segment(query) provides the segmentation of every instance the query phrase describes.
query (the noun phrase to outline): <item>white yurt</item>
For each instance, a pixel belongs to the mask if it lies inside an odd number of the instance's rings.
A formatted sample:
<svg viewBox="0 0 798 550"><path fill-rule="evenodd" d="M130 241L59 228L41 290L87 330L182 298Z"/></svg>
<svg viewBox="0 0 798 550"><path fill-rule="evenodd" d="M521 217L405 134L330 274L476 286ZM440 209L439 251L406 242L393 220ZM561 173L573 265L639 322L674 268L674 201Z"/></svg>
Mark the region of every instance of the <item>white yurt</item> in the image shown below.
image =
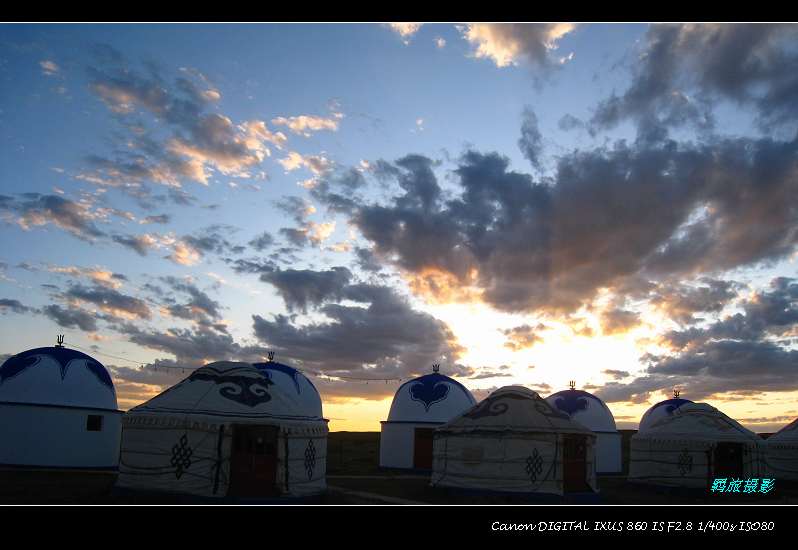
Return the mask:
<svg viewBox="0 0 798 550"><path fill-rule="evenodd" d="M118 486L122 489L190 494L207 497L261 498L270 497L304 497L322 493L326 488L327 421L322 416L321 400L310 381L298 371L277 363L258 364L216 361L198 369L181 382L126 413L123 419L122 443Z"/></svg>
<svg viewBox="0 0 798 550"><path fill-rule="evenodd" d="M663 418L670 416L680 407L684 405L693 403L692 401L685 399L679 397L679 392L675 390L673 398L662 401L650 407L641 418L637 432L644 432L651 426Z"/></svg>
<svg viewBox="0 0 798 550"><path fill-rule="evenodd" d="M494 391L486 399L435 430L432 486L495 492L534 493L561 495L568 493L584 493L597 491L594 458L595 434L563 413L556 410L535 392L520 386L508 386Z"/></svg>
<svg viewBox="0 0 798 550"><path fill-rule="evenodd" d="M658 485L702 489L709 487L715 478L740 478L759 477L764 448L761 438L717 409L705 403L688 403L680 406L670 415L662 418L631 438L629 481Z"/></svg>
<svg viewBox="0 0 798 550"><path fill-rule="evenodd" d="M599 398L586 391L575 389L573 382L571 388L551 395L545 399L553 408L568 415L571 419L575 420L595 433L597 437L596 442L596 470L598 474L605 474L620 473L622 469L621 435L616 428L614 416L606 404Z"/></svg>
<svg viewBox="0 0 798 550"><path fill-rule="evenodd" d="M432 444L434 428L443 424L474 405L476 401L470 391L464 386L450 377L440 374L438 365L434 365L432 373L413 379L401 385L394 396L387 420L381 422L380 453L380 466L384 468L396 468L429 470L432 466Z"/></svg>
<svg viewBox="0 0 798 550"><path fill-rule="evenodd" d="M790 482L798 482L798 418L791 423L765 440L765 467L762 475L773 478Z"/></svg>
<svg viewBox="0 0 798 550"><path fill-rule="evenodd" d="M100 493L110 489L117 474L122 410L118 410L114 385L106 368L98 361L82 352L63 347L63 337L59 337L57 346L32 349L10 357L0 367L0 453L1 491L14 491L21 486L28 492L41 488L52 494L64 491L76 495L87 493Z"/></svg>

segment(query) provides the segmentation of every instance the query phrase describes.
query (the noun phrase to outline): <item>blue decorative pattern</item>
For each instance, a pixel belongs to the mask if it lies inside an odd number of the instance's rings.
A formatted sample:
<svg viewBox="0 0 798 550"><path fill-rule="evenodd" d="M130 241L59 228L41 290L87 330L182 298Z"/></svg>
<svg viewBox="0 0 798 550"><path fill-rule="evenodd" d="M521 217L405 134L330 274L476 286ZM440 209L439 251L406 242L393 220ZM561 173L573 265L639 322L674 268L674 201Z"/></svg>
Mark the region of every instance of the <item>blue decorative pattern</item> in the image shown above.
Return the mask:
<svg viewBox="0 0 798 550"><path fill-rule="evenodd" d="M253 407L271 401L271 396L266 389L275 383L265 376L255 377L235 374L229 371L219 371L210 367L202 367L188 377L187 381L208 381L224 386L218 391L221 396L246 406Z"/></svg>
<svg viewBox="0 0 798 550"><path fill-rule="evenodd" d="M412 384L409 389L409 393L412 400L420 402L424 405L426 412L434 404L445 400L449 393L450 389L449 378L439 374L430 374L418 378Z"/></svg>
<svg viewBox="0 0 798 550"><path fill-rule="evenodd" d="M531 482L534 483L537 481L537 477L542 474L543 468L543 461L537 449L535 448L530 456L527 457L525 471L529 477Z"/></svg>
<svg viewBox="0 0 798 550"><path fill-rule="evenodd" d="M675 410L681 406L685 404L692 403L692 401L684 399L677 398L673 398L659 403L650 408L650 413L657 409L661 407L665 407L665 410L668 415L672 415Z"/></svg>
<svg viewBox="0 0 798 550"><path fill-rule="evenodd" d="M65 378L71 363L76 360L84 359L86 368L104 385L115 393L112 379L104 366L89 356L79 351L61 347L45 347L26 351L11 357L0 368L0 384L30 368L40 363L42 358L46 356L56 361L59 365L61 380Z"/></svg>
<svg viewBox="0 0 798 550"><path fill-rule="evenodd" d="M692 456L685 447L680 455L678 461L678 468L682 476L684 476L688 473L692 471L693 464L693 460Z"/></svg>
<svg viewBox="0 0 798 550"><path fill-rule="evenodd" d="M587 410L589 405L588 398L595 398L588 393L581 390L566 390L559 393L554 401L554 405L557 409L566 413L571 416L578 411L583 411Z"/></svg>
<svg viewBox="0 0 798 550"><path fill-rule="evenodd" d="M291 378L294 384L297 394L301 394L301 387L299 382L300 372L296 369L292 367L272 361L265 363L256 363L253 365L266 375L271 380L271 374L269 371L274 370L285 374Z"/></svg>

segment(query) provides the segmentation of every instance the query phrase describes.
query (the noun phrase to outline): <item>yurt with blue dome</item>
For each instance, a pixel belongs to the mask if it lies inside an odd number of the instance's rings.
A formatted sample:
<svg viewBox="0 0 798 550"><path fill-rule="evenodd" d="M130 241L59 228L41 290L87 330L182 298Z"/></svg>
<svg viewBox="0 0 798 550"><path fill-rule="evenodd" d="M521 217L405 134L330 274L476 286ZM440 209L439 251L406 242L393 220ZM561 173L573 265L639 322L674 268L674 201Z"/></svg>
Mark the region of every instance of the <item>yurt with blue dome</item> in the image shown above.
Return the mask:
<svg viewBox="0 0 798 550"><path fill-rule="evenodd" d="M273 361L270 353L270 362L264 363L214 362L198 369L181 382L126 413L123 420L122 445L118 486L123 490L143 492L163 492L212 498L261 499L316 496L326 491L327 420L323 418L321 398L311 381L297 369Z"/></svg>
<svg viewBox="0 0 798 550"><path fill-rule="evenodd" d="M401 385L396 392L386 421L381 421L380 454L380 467L387 468L430 470L432 466L433 440L433 432L436 427L444 424L476 404L476 400L467 388L452 378L440 373L437 363L433 368L433 372L413 379Z"/></svg>
<svg viewBox="0 0 798 550"><path fill-rule="evenodd" d="M59 336L57 346L31 349L8 358L0 368L0 491L6 492L23 489L27 492L46 491L49 495L64 491L72 495L101 493L110 489L117 475L122 411L118 410L116 393L110 374L100 362L85 353L63 346L63 336Z"/></svg>
<svg viewBox="0 0 798 550"><path fill-rule="evenodd" d="M573 381L570 389L554 393L545 399L555 409L566 414L573 420L584 426L596 434L596 445L595 449L596 463L596 473L601 474L614 474L622 472L622 440L621 435L617 430L613 414L603 400L588 392L581 390L577 390Z"/></svg>
<svg viewBox="0 0 798 550"><path fill-rule="evenodd" d="M655 404L648 409L641 418L638 429L638 433L644 432L660 420L667 417L672 416L675 411L680 407L687 404L692 404L693 402L687 399L681 398L678 390L674 390L673 397Z"/></svg>

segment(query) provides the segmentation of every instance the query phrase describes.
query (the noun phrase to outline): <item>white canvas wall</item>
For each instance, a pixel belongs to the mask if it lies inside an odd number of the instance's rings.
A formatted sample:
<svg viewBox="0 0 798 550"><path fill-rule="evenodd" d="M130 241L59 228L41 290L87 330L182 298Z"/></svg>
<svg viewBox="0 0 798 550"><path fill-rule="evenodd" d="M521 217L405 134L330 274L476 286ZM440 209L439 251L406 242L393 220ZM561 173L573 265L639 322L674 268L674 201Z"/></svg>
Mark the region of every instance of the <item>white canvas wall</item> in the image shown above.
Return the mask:
<svg viewBox="0 0 798 550"><path fill-rule="evenodd" d="M421 423L405 423L382 422L381 426L380 447L380 466L386 468L401 468L410 469L414 468L414 454L415 428L433 428L441 424Z"/></svg>
<svg viewBox="0 0 798 550"><path fill-rule="evenodd" d="M620 473L622 470L622 463L621 434L617 432L605 433L598 432L597 435L595 454L596 452L596 469L597 473L607 474L612 473Z"/></svg>
<svg viewBox="0 0 798 550"><path fill-rule="evenodd" d="M13 465L29 465L53 467L112 469L117 467L119 455L121 412L74 408L0 404L0 464ZM102 431L86 431L87 418L89 414L103 416Z"/></svg>
<svg viewBox="0 0 798 550"><path fill-rule="evenodd" d="M554 433L475 433L436 434L434 442L432 486L508 492L563 494L562 435ZM588 435L586 477L588 484L593 490L597 490L594 461L595 457L593 443Z"/></svg>

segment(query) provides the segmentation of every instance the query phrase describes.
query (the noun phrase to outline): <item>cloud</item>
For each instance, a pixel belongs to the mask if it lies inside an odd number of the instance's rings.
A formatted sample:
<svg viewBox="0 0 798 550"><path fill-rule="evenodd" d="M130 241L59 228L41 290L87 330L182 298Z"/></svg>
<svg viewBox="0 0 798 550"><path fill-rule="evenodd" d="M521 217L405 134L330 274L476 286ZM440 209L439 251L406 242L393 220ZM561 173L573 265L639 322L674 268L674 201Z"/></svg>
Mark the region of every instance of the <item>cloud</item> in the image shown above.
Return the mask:
<svg viewBox="0 0 798 550"><path fill-rule="evenodd" d="M798 242L798 226L793 212L798 206L794 183L798 141L779 142L768 138L716 138L700 143L617 143L613 147L573 152L560 157L553 177L539 183L527 174L509 170L509 160L495 153L465 152L450 175L455 192L445 202L430 159L413 155L379 169L386 179L395 181L402 192L387 201L350 205L348 214L351 222L372 245L371 251L385 263L396 267L409 278L432 272L455 285L475 287L479 292L470 294L503 311L568 313L590 303L601 289L631 292L635 285L643 289L649 282L684 281L740 267L751 267L789 257Z"/></svg>
<svg viewBox="0 0 798 550"><path fill-rule="evenodd" d="M274 244L274 237L268 232L264 231L251 240L248 244L256 250L260 252L270 247Z"/></svg>
<svg viewBox="0 0 798 550"><path fill-rule="evenodd" d="M220 303L213 299L188 280L182 280L172 276L167 276L161 278L169 287L173 291L163 298L166 312L171 316L191 321L204 326L212 326L216 331L225 332L226 328L218 323L222 316ZM178 303L174 297L174 293L185 293L189 298L188 302Z"/></svg>
<svg viewBox="0 0 798 550"><path fill-rule="evenodd" d="M498 68L517 64L522 61L541 67L546 67L552 65L551 51L556 49L560 39L575 28L574 24L566 23L554 23L536 24L517 23L511 24L483 23L471 24L461 28L462 35L475 49L472 54L478 58L486 58L492 60Z"/></svg>
<svg viewBox="0 0 798 550"><path fill-rule="evenodd" d="M103 311L115 317L130 319L136 318L141 319L151 319L151 312L145 301L138 298L124 294L112 288L96 285L89 287L81 285L73 285L61 297L72 302L93 304Z"/></svg>
<svg viewBox="0 0 798 550"><path fill-rule="evenodd" d="M20 314L27 313L31 309L15 299L8 299L4 298L0 300L0 312L4 314L10 311L14 313Z"/></svg>
<svg viewBox="0 0 798 550"><path fill-rule="evenodd" d="M340 121L343 117L343 113L335 112L329 117L325 117L310 115L303 115L288 117L278 117L271 120L272 124L276 126L285 126L295 134L301 135L305 137L310 137L312 133L325 130L330 131L337 131L339 127Z"/></svg>
<svg viewBox="0 0 798 550"><path fill-rule="evenodd" d="M543 140L542 135L538 127L538 121L534 112L529 107L525 107L522 119L521 136L518 142L519 147L523 155L529 160L533 167L538 170L542 170L542 162L541 158L543 150Z"/></svg>
<svg viewBox="0 0 798 550"><path fill-rule="evenodd" d="M284 270L279 269L261 274L260 279L273 285L283 299L289 311L299 310L305 313L309 306L317 307L326 302L333 300L340 300L343 296L344 290L349 284L352 278L352 274L346 267L334 267L327 271L299 270L292 269Z"/></svg>
<svg viewBox="0 0 798 550"><path fill-rule="evenodd" d="M42 73L47 76L54 76L60 74L60 67L54 62L50 60L43 60L39 62L39 64L42 70Z"/></svg>
<svg viewBox="0 0 798 550"><path fill-rule="evenodd" d="M501 331L507 338L504 346L514 351L518 351L532 347L536 343L542 341L539 332L544 330L548 327L540 323L535 327L525 324L514 328L501 330Z"/></svg>
<svg viewBox="0 0 798 550"><path fill-rule="evenodd" d="M59 266L51 265L46 268L48 272L63 274L75 277L82 277L87 278L96 283L109 288L116 289L121 287L127 278L122 274L116 273L104 268L100 267L87 268L75 266Z"/></svg>
<svg viewBox="0 0 798 550"><path fill-rule="evenodd" d="M350 284L341 291L342 298L367 306L327 303L318 309L329 320L301 325L294 324L291 318L276 314L271 321L259 315L253 315L255 337L281 355L305 367L329 373L357 373L375 376L404 376L426 372L432 363L445 363L454 375L472 372L455 363L462 350L446 325L428 314L415 310L391 288L365 284Z"/></svg>
<svg viewBox="0 0 798 550"><path fill-rule="evenodd" d="M78 328L83 331L89 332L93 332L97 330L97 325L96 316L80 308L64 308L56 304L52 304L42 307L41 313L55 322L60 326L66 328Z"/></svg>
<svg viewBox="0 0 798 550"><path fill-rule="evenodd" d="M422 25L421 23L403 22L398 23L389 23L388 26L401 37L404 44L407 45L414 34L419 30Z"/></svg>
<svg viewBox="0 0 798 550"><path fill-rule="evenodd" d="M294 151L290 151L286 157L277 160L287 172L290 172L303 167L309 170L316 176L322 175L330 171L333 166L332 162L322 155L302 155Z"/></svg>
<svg viewBox="0 0 798 550"><path fill-rule="evenodd" d="M446 46L446 41L445 39L441 37L437 37L435 40L435 44L437 48L442 49Z"/></svg>
<svg viewBox="0 0 798 550"><path fill-rule="evenodd" d="M602 331L606 335L626 333L640 324L639 314L633 311L614 308L602 312L600 319Z"/></svg>
<svg viewBox="0 0 798 550"><path fill-rule="evenodd" d="M792 68L798 66L798 51L793 47L798 31L794 25L770 24L656 24L649 27L644 40L640 57L634 62L631 85L621 94L613 94L599 105L592 120L597 129L611 127L628 118L632 118L646 126L680 126L688 123L704 129L713 125L712 107L720 100L727 100L739 106L752 108L763 128L784 123L793 123L797 113L798 77Z"/></svg>
<svg viewBox="0 0 798 550"><path fill-rule="evenodd" d="M105 235L95 224L99 217L97 213L91 210L91 205L86 202L76 202L57 195L42 195L38 193L25 193L16 198L0 195L0 213L6 220L16 224L26 231L34 227L53 224L82 240L93 241Z"/></svg>

